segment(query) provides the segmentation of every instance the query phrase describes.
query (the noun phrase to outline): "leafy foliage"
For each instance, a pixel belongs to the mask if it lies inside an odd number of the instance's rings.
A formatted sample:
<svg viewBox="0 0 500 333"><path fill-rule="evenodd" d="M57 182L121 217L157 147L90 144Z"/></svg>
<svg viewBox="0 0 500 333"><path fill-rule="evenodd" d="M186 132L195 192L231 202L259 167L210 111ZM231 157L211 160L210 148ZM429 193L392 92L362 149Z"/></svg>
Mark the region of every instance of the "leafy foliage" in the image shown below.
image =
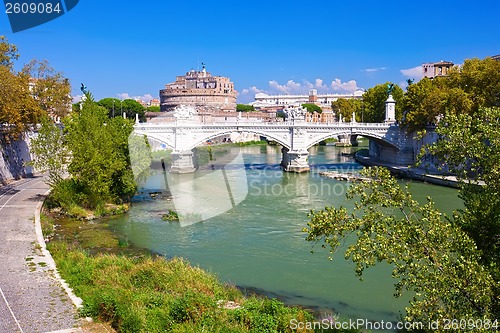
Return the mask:
<svg viewBox="0 0 500 333"><path fill-rule="evenodd" d="M387 82L384 84L380 84L373 87L369 89L363 94L364 114L364 122L374 122L379 123L385 121L385 103L388 97L387 90L387 86L391 83ZM396 102L396 108L395 112L396 118L400 122L402 114L401 102L403 98L403 91L398 85L394 85L392 92L392 96Z"/></svg>
<svg viewBox="0 0 500 333"><path fill-rule="evenodd" d="M438 123L441 118L453 114L457 115L464 113L474 115L482 107L500 107L500 62L487 58L483 60L475 59L466 59L462 67L453 67L448 77L439 77L432 79L425 78L420 81L409 86L402 103L405 114L403 122L411 131L424 129L426 125Z"/></svg>
<svg viewBox="0 0 500 333"><path fill-rule="evenodd" d="M362 101L358 99L346 99L340 98L333 102L332 103L332 110L338 115L336 116L342 115L343 119L347 120L352 119L353 112L355 113L356 121L364 121L364 114L362 108Z"/></svg>
<svg viewBox="0 0 500 333"><path fill-rule="evenodd" d="M44 114L44 112L32 97L29 90L29 82L27 77L16 75L10 71L8 67L0 66L0 124L9 124L3 127L3 131L9 135L16 136L29 129L32 124L36 124Z"/></svg>
<svg viewBox="0 0 500 333"><path fill-rule="evenodd" d="M306 104L302 104L302 107L306 108L309 113L313 113L315 112L320 114L322 113L322 109L318 105L310 103L304 103Z"/></svg>
<svg viewBox="0 0 500 333"><path fill-rule="evenodd" d="M99 101L96 103L100 106L105 107L108 111L108 116L111 118L118 116L122 116L122 102L120 99L114 98L104 98Z"/></svg>
<svg viewBox="0 0 500 333"><path fill-rule="evenodd" d="M87 93L87 98L80 112L74 113L64 121L67 146L72 155L72 160L68 167L68 171L85 194L85 200L81 202L84 207L94 209L109 201L115 201L127 198L135 192L135 184L129 160L128 143L128 138L132 131L132 122L119 117L108 119L108 111L94 102L91 95Z"/></svg>
<svg viewBox="0 0 500 333"><path fill-rule="evenodd" d="M398 280L395 295L399 296L405 291L410 291L415 294L406 310L406 321L429 322L448 318L475 319L494 318L494 281L489 271L481 263L480 253L476 248L474 241L454 222L435 209L430 197L425 205L421 205L413 199L408 190L401 189L397 182L385 168L368 168L361 173L365 176L372 178L371 182L364 183L351 187L347 195L348 199L357 199L354 212L350 215L345 207L327 208L310 214L311 219L304 231L308 232L307 241L319 242L332 253L337 250L344 240L354 238L345 253L345 257L356 263L356 274L361 277L365 269L383 261L393 266L393 277Z"/></svg>
<svg viewBox="0 0 500 333"><path fill-rule="evenodd" d="M161 110L160 106L150 106L146 108L146 112L160 112Z"/></svg>
<svg viewBox="0 0 500 333"><path fill-rule="evenodd" d="M122 100L114 98L105 98L100 100L97 104L104 107L108 110L108 115L110 118L115 117L122 117L122 114L125 113L127 118L131 119L135 119L137 113L139 115L139 119L142 123L146 121L145 112L145 107L135 100L129 99Z"/></svg>
<svg viewBox="0 0 500 333"><path fill-rule="evenodd" d="M446 114L455 114L464 112L469 113L472 107L472 102L468 94L460 88L450 88L446 78L439 77L434 79L424 78L417 83L409 85L402 102L403 107L406 112L402 124L408 127L410 131L422 129L427 125L433 125L442 117Z"/></svg>
<svg viewBox="0 0 500 333"><path fill-rule="evenodd" d="M134 119L135 119L137 113L139 116L139 120L142 122L146 122L145 112L145 108L140 103L135 100L131 99L124 99L122 103L121 107L124 113L125 111L127 118Z"/></svg>
<svg viewBox="0 0 500 333"><path fill-rule="evenodd" d="M246 297L234 287L222 284L215 276L189 264L184 260L177 258L166 260L162 257L142 256L138 258L121 255L100 254L92 257L85 251L60 242L53 242L48 245L62 275L84 302L82 315L108 322L119 332L292 332L289 324L292 317L303 322L313 320L312 316L304 310L286 307L279 301L253 297ZM223 307L229 301L242 307L233 309Z"/></svg>
<svg viewBox="0 0 500 333"><path fill-rule="evenodd" d="M5 67L11 71L14 64L14 61L18 59L20 55L16 52L18 51L17 47L13 44L9 44L7 38L4 36L0 36L0 67Z"/></svg>
<svg viewBox="0 0 500 333"><path fill-rule="evenodd" d="M46 60L40 61L34 59L25 65L21 73L28 78L30 86L30 93L42 109L47 113L55 116L64 117L71 111L71 87L68 79L63 77L62 73L55 71Z"/></svg>
<svg viewBox="0 0 500 333"><path fill-rule="evenodd" d="M41 126L38 130L37 136L31 140L31 150L34 159L32 163L39 170L48 170L48 184L53 187L62 180L68 163L69 163L69 153L67 149L61 127L54 123L48 117L44 117L41 122Z"/></svg>
<svg viewBox="0 0 500 333"><path fill-rule="evenodd" d="M450 114L443 119L436 130L443 139L426 148L420 155L431 154L436 156L442 161L443 167L447 167L458 176L461 181L460 197L464 200L465 209L456 212L455 221L476 243L478 248L481 252L481 262L491 270L496 282L496 292L497 296L495 305L496 317L500 318L500 264L500 198L498 194L500 190L500 108L480 108L474 115L464 114Z"/></svg>
<svg viewBox="0 0 500 333"><path fill-rule="evenodd" d="M470 96L473 104L472 109L473 113L481 107L500 107L500 62L490 58L486 58L482 60L475 58L465 60L463 66L453 68L450 72L448 79L448 87L461 89Z"/></svg>
<svg viewBox="0 0 500 333"><path fill-rule="evenodd" d="M63 115L69 110L70 102L70 86L68 80L51 68L46 61L40 62L34 60L27 64L21 73L15 73L13 69L14 63L19 57L16 46L9 43L4 36L0 36L0 124L4 124L2 131L10 136L16 137L29 129L49 113L56 115Z"/></svg>
<svg viewBox="0 0 500 333"><path fill-rule="evenodd" d="M237 104L236 109L237 112L250 112L255 111L255 107L253 105L241 104Z"/></svg>

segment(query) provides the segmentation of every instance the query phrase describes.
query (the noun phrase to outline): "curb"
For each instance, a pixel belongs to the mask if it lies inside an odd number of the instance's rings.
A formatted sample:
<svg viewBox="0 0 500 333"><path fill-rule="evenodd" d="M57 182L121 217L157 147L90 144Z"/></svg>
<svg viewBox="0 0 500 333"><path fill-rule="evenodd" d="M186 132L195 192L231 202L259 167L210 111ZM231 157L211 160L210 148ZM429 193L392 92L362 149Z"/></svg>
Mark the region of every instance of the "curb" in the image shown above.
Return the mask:
<svg viewBox="0 0 500 333"><path fill-rule="evenodd" d="M37 242L40 247L43 254L46 258L46 262L48 267L53 270L54 277L61 285L77 309L81 308L83 303L82 299L76 296L73 291L66 282L60 275L57 270L55 262L49 251L47 250L45 241L43 236L40 219L40 212L44 202L43 200L38 202L35 210L35 227ZM50 193L50 190L43 195L46 196Z"/></svg>

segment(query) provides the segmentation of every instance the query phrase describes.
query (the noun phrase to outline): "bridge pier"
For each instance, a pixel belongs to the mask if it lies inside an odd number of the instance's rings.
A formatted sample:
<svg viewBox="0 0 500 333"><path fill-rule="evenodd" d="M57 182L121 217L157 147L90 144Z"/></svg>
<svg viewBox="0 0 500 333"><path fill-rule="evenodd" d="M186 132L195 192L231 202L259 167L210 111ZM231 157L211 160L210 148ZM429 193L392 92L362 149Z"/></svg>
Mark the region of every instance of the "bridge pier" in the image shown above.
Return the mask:
<svg viewBox="0 0 500 333"><path fill-rule="evenodd" d="M345 147L354 146L358 146L357 137L356 133L352 135L348 134L337 135L338 141L336 144L336 146Z"/></svg>
<svg viewBox="0 0 500 333"><path fill-rule="evenodd" d="M283 147L282 150L282 160L281 165L286 172L294 172L298 173L311 171L308 163L308 157L309 153L307 150L303 150L291 151L287 148Z"/></svg>
<svg viewBox="0 0 500 333"><path fill-rule="evenodd" d="M193 161L193 152L190 150L186 151L173 151L171 155L172 159L172 163L171 168L169 172L182 174L183 173L194 173L195 169Z"/></svg>
<svg viewBox="0 0 500 333"><path fill-rule="evenodd" d="M358 145L357 139L358 135L354 134L350 136L350 140L351 146L355 147L359 146Z"/></svg>

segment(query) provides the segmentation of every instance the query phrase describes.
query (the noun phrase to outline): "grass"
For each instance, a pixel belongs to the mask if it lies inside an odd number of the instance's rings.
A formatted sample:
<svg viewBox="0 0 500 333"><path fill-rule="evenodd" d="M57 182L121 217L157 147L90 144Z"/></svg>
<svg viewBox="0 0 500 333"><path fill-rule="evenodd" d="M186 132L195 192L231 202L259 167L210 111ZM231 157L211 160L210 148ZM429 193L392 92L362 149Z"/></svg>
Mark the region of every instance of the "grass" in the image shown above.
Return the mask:
<svg viewBox="0 0 500 333"><path fill-rule="evenodd" d="M291 330L290 324L292 319L302 322L310 322L315 319L310 312L297 307L288 307L278 300L252 295L246 295L234 286L223 283L214 275L190 264L182 258L167 259L133 247L118 235L110 231L105 220L88 221L45 212L43 218L51 227L44 228L52 234L47 245L57 265L60 274L83 301L83 307L80 313L82 317L91 317L104 326L97 325L94 332L108 332L108 328L120 332L249 332L253 333L268 332L313 332L306 329ZM27 256L27 264L32 270L36 270L36 264Z"/></svg>
<svg viewBox="0 0 500 333"><path fill-rule="evenodd" d="M192 266L186 261L180 258L166 260L162 257L149 255L139 257L101 253L93 256L81 248L59 241L49 243L49 249L57 263L60 273L84 302L81 314L110 324L117 332L291 332L289 326L290 320L295 318L300 321L312 320L312 316L304 310L285 306L279 300L254 297L245 297L236 287L223 284L214 275ZM231 301L241 306L235 309L227 309L220 305Z"/></svg>
<svg viewBox="0 0 500 333"><path fill-rule="evenodd" d="M54 225L54 219L50 216L43 213L41 213L40 216L40 221L43 235L46 237L51 237L54 233L55 228Z"/></svg>

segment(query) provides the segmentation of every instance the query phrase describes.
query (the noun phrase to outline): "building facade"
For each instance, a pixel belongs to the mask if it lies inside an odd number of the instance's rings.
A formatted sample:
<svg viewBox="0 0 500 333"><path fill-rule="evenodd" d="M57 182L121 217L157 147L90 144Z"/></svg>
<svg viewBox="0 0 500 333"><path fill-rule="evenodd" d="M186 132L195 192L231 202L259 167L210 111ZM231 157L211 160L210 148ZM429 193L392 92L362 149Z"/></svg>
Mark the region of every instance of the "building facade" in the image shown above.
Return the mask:
<svg viewBox="0 0 500 333"><path fill-rule="evenodd" d="M175 82L166 84L165 89L160 90L160 104L161 110L166 112L171 111L178 105L186 105L195 107L199 113L212 114L222 112L236 112L236 92L234 88L234 84L229 78L220 76L212 76L206 69L204 64L201 71L190 70L183 76L177 76Z"/></svg>
<svg viewBox="0 0 500 333"><path fill-rule="evenodd" d="M422 64L422 69L423 77L434 78L436 77L447 76L450 70L454 65L452 62L444 61L439 61L441 62L430 63L426 63Z"/></svg>
<svg viewBox="0 0 500 333"><path fill-rule="evenodd" d="M251 103L257 110L281 110L287 106L296 106L308 103L316 104L322 108L331 108L331 103L341 98L346 99L362 99L364 91L360 90L350 94L318 94L316 89L311 89L308 95L270 95L263 93L259 93L255 95L255 101Z"/></svg>

